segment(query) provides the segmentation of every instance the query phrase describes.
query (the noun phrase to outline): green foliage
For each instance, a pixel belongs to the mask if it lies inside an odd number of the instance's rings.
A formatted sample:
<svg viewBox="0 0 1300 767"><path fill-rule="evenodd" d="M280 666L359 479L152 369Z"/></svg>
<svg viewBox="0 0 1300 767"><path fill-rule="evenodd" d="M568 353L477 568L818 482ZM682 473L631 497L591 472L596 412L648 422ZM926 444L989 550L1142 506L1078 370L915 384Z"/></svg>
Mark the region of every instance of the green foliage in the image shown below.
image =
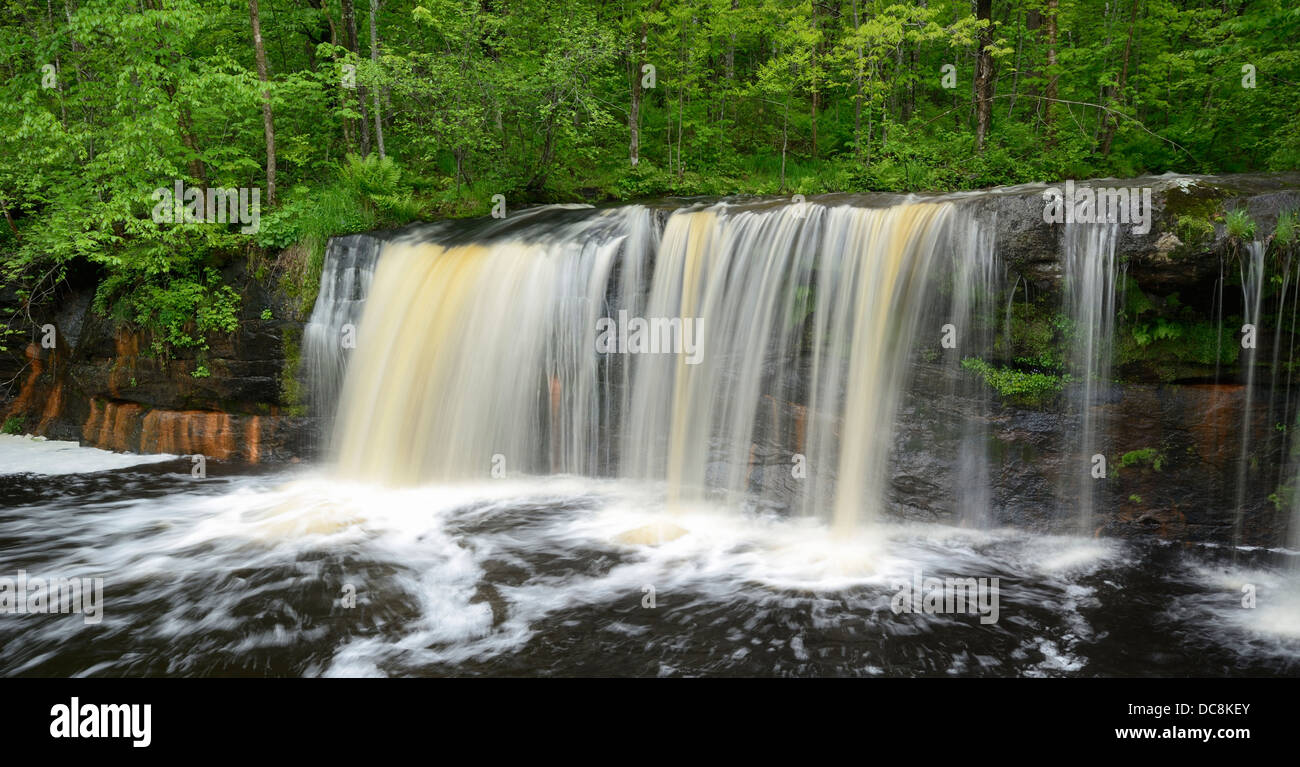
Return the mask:
<svg viewBox="0 0 1300 767"><path fill-rule="evenodd" d="M1295 245L1297 240L1297 220L1298 216L1295 211L1285 211L1280 214L1278 218L1274 234L1274 241L1280 245L1286 247L1290 247Z"/></svg>
<svg viewBox="0 0 1300 767"><path fill-rule="evenodd" d="M1282 0L1214 4L1148 0L1127 11L1103 0L1062 0L1054 6L1058 35L1045 34L1043 3L995 4L991 19L978 19L968 1L816 3L805 0L665 0L661 2L402 0L380 4L374 29L379 45L371 58L367 8L359 6L357 51L325 41L348 38L336 3L293 3L260 9L275 134L278 201L267 200L262 101L246 5L191 0L74 2L59 8L31 0L8 0L0 22L0 209L0 279L38 299L74 265L92 265L103 278L101 306L154 331L164 345L198 345L200 335L227 327L229 297L206 276L258 248L275 255L275 272L303 314L312 303L328 237L437 216L482 215L494 194L505 194L512 209L527 203L695 195L945 190L1106 175L1296 169L1300 163L1300 12ZM259 232L242 232L238 225L153 222L151 192L179 181L190 187L261 188L264 208ZM981 30L996 71L988 140L977 148L971 83ZM1205 199L1190 193L1175 214L1185 244L1209 237ZM1059 365L1040 326L1001 353L1049 369ZM639 165L631 165L631 118L636 93ZM642 64L655 67L656 84L639 88ZM345 65L355 68L356 88L340 87ZM376 94L386 156L378 158ZM1243 81L1243 62L1256 68L1258 84ZM945 86L940 68L951 63L955 82ZM1235 238L1249 229L1228 221Z"/></svg>
<svg viewBox="0 0 1300 767"><path fill-rule="evenodd" d="M94 307L102 313L108 314L119 320L152 332L151 352L165 357L174 348L208 350L208 336L212 333L232 333L237 329L240 296L231 286L223 284L217 269L206 268L200 276L166 274L133 280L131 275L121 273L109 276L100 286L95 296Z"/></svg>
<svg viewBox="0 0 1300 767"><path fill-rule="evenodd" d="M1195 249L1213 240L1215 230L1213 224L1208 218L1192 215L1180 215L1177 220L1175 233L1188 249Z"/></svg>
<svg viewBox="0 0 1300 767"><path fill-rule="evenodd" d="M405 224L421 218L425 208L396 161L391 156L381 159L375 154L363 159L349 154L338 168L335 177L323 187L297 185L289 190L284 205L263 219L257 243L269 250L283 250L297 246L306 254L305 259L294 260L293 253L284 264L282 288L301 302L300 313L305 314L314 301L324 263L325 247L330 237Z"/></svg>
<svg viewBox="0 0 1300 767"><path fill-rule="evenodd" d="M1039 302L1029 303L1017 301L1011 305L1010 344L1005 329L995 341L994 349L1004 359L1012 359L1020 366L1037 370L1058 372L1064 369L1065 363L1064 352L1068 349L1073 330L1072 322L1057 306Z"/></svg>
<svg viewBox="0 0 1300 767"><path fill-rule="evenodd" d="M1162 297L1145 294L1134 279L1128 277L1124 286L1125 303L1120 313L1120 326L1116 340L1116 359L1121 369L1132 375L1169 382L1184 378L1202 378L1213 374L1217 366L1237 361L1240 346L1229 325L1220 326L1204 320L1195 309L1183 305L1176 293Z"/></svg>
<svg viewBox="0 0 1300 767"><path fill-rule="evenodd" d="M11 435L22 435L24 428L25 414L15 414L8 417L4 422L3 427L0 427L0 432Z"/></svg>
<svg viewBox="0 0 1300 767"><path fill-rule="evenodd" d="M1225 220L1226 229L1228 236L1239 241L1253 240L1256 229L1256 224L1245 209L1237 209L1227 213Z"/></svg>
<svg viewBox="0 0 1300 767"><path fill-rule="evenodd" d="M1124 453L1118 463L1119 469L1148 466L1157 472L1161 471L1165 459L1162 453L1156 448L1148 447Z"/></svg>
<svg viewBox="0 0 1300 767"><path fill-rule="evenodd" d="M962 367L980 376L984 383L996 391L1004 400L1016 404L1031 407L1042 407L1052 402L1070 380L1068 376L1054 375L1038 372L1028 372L1008 367L996 367L981 359L970 357L962 359Z"/></svg>

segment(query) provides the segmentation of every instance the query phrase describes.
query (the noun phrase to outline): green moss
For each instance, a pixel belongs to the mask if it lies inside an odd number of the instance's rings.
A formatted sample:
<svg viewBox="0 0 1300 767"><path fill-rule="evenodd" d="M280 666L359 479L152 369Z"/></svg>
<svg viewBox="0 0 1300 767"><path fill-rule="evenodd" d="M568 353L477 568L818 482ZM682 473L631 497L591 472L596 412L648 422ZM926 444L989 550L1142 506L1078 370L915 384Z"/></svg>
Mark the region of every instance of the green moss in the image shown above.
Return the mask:
<svg viewBox="0 0 1300 767"><path fill-rule="evenodd" d="M1170 255L1175 258L1206 252L1214 242L1215 222L1222 219L1222 203L1231 195L1228 191L1199 183L1186 188L1171 190L1166 196L1162 214L1169 230L1173 231L1182 243Z"/></svg>
<svg viewBox="0 0 1300 767"><path fill-rule="evenodd" d="M284 359L280 380L281 398L289 416L306 416L306 404L302 385L298 374L301 361L301 331L287 327L282 330L282 344Z"/></svg>
<svg viewBox="0 0 1300 767"><path fill-rule="evenodd" d="M4 422L3 426L0 430L5 434L16 435L21 435L23 432L23 427L25 420L25 414L21 413L17 413L7 418Z"/></svg>
<svg viewBox="0 0 1300 767"><path fill-rule="evenodd" d="M1184 245L1175 251L1175 255L1184 255L1190 252L1200 252L1213 241L1215 230L1214 224L1208 218L1195 215L1183 215L1178 217L1175 232Z"/></svg>
<svg viewBox="0 0 1300 767"><path fill-rule="evenodd" d="M1073 333L1072 321L1053 304L1040 302L1031 303L1015 302L1011 308L1009 340L1005 330L995 339L994 350L1001 358L1015 361L1017 365L1047 371L1061 371L1065 365L1064 350L1069 348L1069 339Z"/></svg>
<svg viewBox="0 0 1300 767"><path fill-rule="evenodd" d="M1185 216L1209 220L1216 218L1220 212L1222 202L1231 195L1229 191L1212 186L1206 186L1202 182L1192 186L1170 191L1166 196L1163 209L1166 214L1178 218Z"/></svg>
<svg viewBox="0 0 1300 767"><path fill-rule="evenodd" d="M1137 504L1142 504L1143 500L1141 496L1136 494L1131 494L1128 499L1131 502Z"/></svg>
<svg viewBox="0 0 1300 767"><path fill-rule="evenodd" d="M1068 381L1070 377L1039 372L1028 372L1009 367L996 367L981 359L971 357L963 359L961 367L978 375L1007 402L1028 407L1042 407L1054 401Z"/></svg>
<svg viewBox="0 0 1300 767"><path fill-rule="evenodd" d="M1161 471L1164 461L1164 457L1157 448L1148 447L1124 453L1121 457L1118 464L1121 469L1126 468L1149 466L1156 471Z"/></svg>

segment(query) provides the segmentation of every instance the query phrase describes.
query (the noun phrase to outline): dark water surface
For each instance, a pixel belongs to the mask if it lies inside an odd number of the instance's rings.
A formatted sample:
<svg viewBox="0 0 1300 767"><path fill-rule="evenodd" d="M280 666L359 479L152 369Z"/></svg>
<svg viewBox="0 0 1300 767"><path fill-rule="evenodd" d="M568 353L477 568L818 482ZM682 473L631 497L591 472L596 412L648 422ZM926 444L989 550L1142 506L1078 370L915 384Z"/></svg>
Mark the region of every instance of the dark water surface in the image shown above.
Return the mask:
<svg viewBox="0 0 1300 767"><path fill-rule="evenodd" d="M837 542L818 526L736 510L689 509L668 518L656 489L563 477L396 491L332 482L319 470L255 470L210 463L208 479L195 479L185 458L117 467L135 459L76 448L45 450L33 462L0 450L0 471L69 471L64 474L10 473L0 476L0 577L103 577L103 622L88 625L82 615L0 613L0 674L32 676L489 675L1300 676L1300 586L1292 553L1040 536L1014 531L976 531L934 526L888 526L874 534ZM925 577L998 578L998 620L983 624L977 614L894 613L892 598L918 571ZM624 544L619 536L667 518L686 534L656 546ZM1242 608L1243 586L1254 591L1256 608Z"/></svg>

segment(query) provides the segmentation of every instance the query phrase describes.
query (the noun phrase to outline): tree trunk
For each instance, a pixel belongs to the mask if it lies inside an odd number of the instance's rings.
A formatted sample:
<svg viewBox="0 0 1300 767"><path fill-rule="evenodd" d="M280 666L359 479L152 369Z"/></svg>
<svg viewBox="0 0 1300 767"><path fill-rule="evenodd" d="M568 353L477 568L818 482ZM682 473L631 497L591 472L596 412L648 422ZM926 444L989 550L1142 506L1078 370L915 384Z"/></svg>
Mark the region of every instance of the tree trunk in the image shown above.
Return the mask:
<svg viewBox="0 0 1300 767"><path fill-rule="evenodd" d="M976 150L982 152L986 143L991 121L993 90L993 64L991 54L987 49L993 44L993 28L991 16L991 0L977 0L977 18L987 24L979 31L976 71L975 75L976 117Z"/></svg>
<svg viewBox="0 0 1300 767"><path fill-rule="evenodd" d="M863 52L859 44L856 49L854 109L854 134L855 154L861 158L864 148L861 129L862 115L863 84L862 80L863 60ZM852 11L855 34L859 26L859 17L857 0L853 0Z"/></svg>
<svg viewBox="0 0 1300 767"><path fill-rule="evenodd" d="M629 153L631 166L636 167L639 161L640 132L639 125L640 111L643 94L641 84L643 74L642 69L645 63L648 28L648 22L643 22L640 27L640 33L634 47L637 52L633 61L631 101L629 112ZM659 6L662 0L656 0L646 12L647 15L653 14Z"/></svg>
<svg viewBox="0 0 1300 767"><path fill-rule="evenodd" d="M1057 16L1059 0L1048 0L1046 12L1046 26L1048 42L1047 57L1047 83L1045 87L1045 96L1043 117L1048 147L1053 146L1056 140L1055 129L1052 112L1057 96L1056 66L1057 62Z"/></svg>
<svg viewBox="0 0 1300 767"><path fill-rule="evenodd" d="M370 53L371 61L378 72L378 45L377 22L378 0L370 0ZM375 132L378 153L381 160L385 157L385 153L382 123L382 113L380 105L380 89L376 88L374 92L374 110Z"/></svg>
<svg viewBox="0 0 1300 767"><path fill-rule="evenodd" d="M725 58L725 66L726 78L730 81L735 79L735 68L734 64L735 58L735 52L736 36L735 32L731 32L729 38L729 42ZM739 0L731 0L731 9L733 12L739 9Z"/></svg>
<svg viewBox="0 0 1300 767"><path fill-rule="evenodd" d="M358 38L355 14L354 0L341 0L345 35L345 43L348 50L355 54L359 54ZM370 152L370 136L368 122L368 110L366 102L366 88L358 84L356 88L361 119L360 124L360 132L361 154L363 158L368 156Z"/></svg>
<svg viewBox="0 0 1300 767"><path fill-rule="evenodd" d="M1112 90L1111 109L1115 108L1122 99L1128 73L1135 21L1138 8L1138 0L1134 0L1129 20L1128 33L1122 60L1121 71L1117 86ZM1113 139L1118 126L1118 118L1112 113L1107 113L1107 125L1102 142L1101 149L1103 156L1108 156L1111 150Z"/></svg>
<svg viewBox="0 0 1300 767"><path fill-rule="evenodd" d="M267 159L266 177L267 181L267 203L271 206L275 205L276 195L276 163L274 130L271 98L265 50L260 28L260 16L258 0L249 0L250 13L255 53L259 79L263 85L263 102L262 106Z"/></svg>

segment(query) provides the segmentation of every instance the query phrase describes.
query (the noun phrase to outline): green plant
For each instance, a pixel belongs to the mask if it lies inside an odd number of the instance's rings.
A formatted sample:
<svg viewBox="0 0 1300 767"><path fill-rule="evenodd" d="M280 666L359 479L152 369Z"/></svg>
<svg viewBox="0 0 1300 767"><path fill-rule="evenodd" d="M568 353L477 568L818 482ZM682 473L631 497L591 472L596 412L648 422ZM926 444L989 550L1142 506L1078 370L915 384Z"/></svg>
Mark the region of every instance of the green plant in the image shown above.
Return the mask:
<svg viewBox="0 0 1300 767"><path fill-rule="evenodd" d="M286 201L279 209L264 217L257 241L264 248L283 251L277 264L281 274L281 289L298 299L298 313L306 316L315 300L323 267L326 244L331 237L406 224L425 216L427 205L416 193L397 162L390 156L382 159L373 154L364 159L349 154L338 167L333 179L321 186L295 185L286 193Z"/></svg>
<svg viewBox="0 0 1300 767"><path fill-rule="evenodd" d="M1148 447L1124 453L1119 461L1120 469L1148 465L1157 472L1162 470L1164 455L1156 448Z"/></svg>
<svg viewBox="0 0 1300 767"><path fill-rule="evenodd" d="M204 365L198 365L195 370L190 375L195 378L206 378L211 376L209 369Z"/></svg>
<svg viewBox="0 0 1300 767"><path fill-rule="evenodd" d="M21 435L23 432L23 426L25 419L24 414L13 414L5 420L1 430L4 434L15 435Z"/></svg>
<svg viewBox="0 0 1300 767"><path fill-rule="evenodd" d="M266 308L261 311L260 318L264 321L269 321L273 319L273 314L271 308Z"/></svg>
<svg viewBox="0 0 1300 767"><path fill-rule="evenodd" d="M1298 216L1295 211L1287 211L1280 214L1274 232L1274 241L1283 246L1290 246L1295 244L1297 239L1297 220Z"/></svg>
<svg viewBox="0 0 1300 767"><path fill-rule="evenodd" d="M1207 217L1196 215L1187 214L1178 216L1175 228L1175 232L1187 250L1193 250L1212 240L1214 236L1214 225Z"/></svg>
<svg viewBox="0 0 1300 767"><path fill-rule="evenodd" d="M980 376L984 383L994 389L1004 400L1017 404L1032 407L1041 407L1053 400L1062 390L1069 377L1038 372L1028 372L1006 367L996 367L981 359L970 357L962 360L962 367Z"/></svg>
<svg viewBox="0 0 1300 767"><path fill-rule="evenodd" d="M219 271L208 267L199 275L154 275L135 282L123 275L109 277L98 288L94 301L97 310L151 332L151 352L167 358L174 348L208 349L207 337L211 333L231 333L237 329L240 296L231 286L223 284Z"/></svg>
<svg viewBox="0 0 1300 767"><path fill-rule="evenodd" d="M1253 240L1256 230L1256 224L1245 209L1239 208L1228 213L1225 218L1226 231L1229 237L1239 241Z"/></svg>

